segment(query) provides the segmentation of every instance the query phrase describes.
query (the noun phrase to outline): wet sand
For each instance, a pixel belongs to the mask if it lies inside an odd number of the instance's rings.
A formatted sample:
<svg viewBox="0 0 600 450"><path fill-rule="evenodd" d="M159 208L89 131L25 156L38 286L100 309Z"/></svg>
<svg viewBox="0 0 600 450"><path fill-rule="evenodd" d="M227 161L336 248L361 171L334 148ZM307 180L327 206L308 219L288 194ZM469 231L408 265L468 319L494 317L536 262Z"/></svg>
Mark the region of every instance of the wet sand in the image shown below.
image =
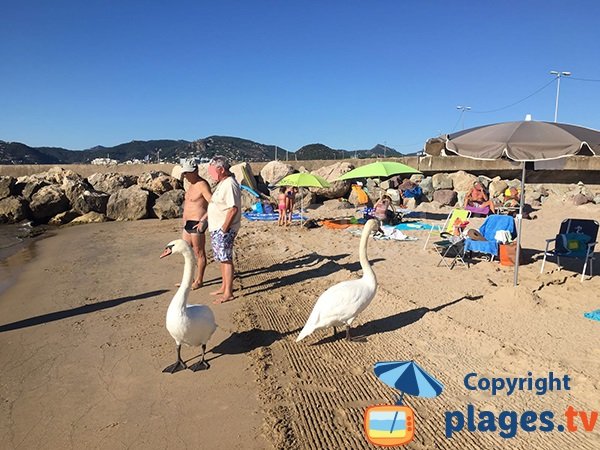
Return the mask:
<svg viewBox="0 0 600 450"><path fill-rule="evenodd" d="M374 301L357 320L355 333L366 336L366 343L350 343L326 330L315 333L299 344L294 341L319 295L331 284L358 276L358 237L344 230L280 228L274 223L244 221L237 242L237 300L213 307L219 327L208 347L212 366L207 372L160 373L175 357L174 343L164 326L164 316L184 264L179 255L162 260L157 259L167 241L179 237L179 221L155 221L95 224L69 228L36 244L36 258L28 263L16 283L0 297L0 363L3 368L0 389L0 438L11 448L250 448L312 449L333 448L374 448L364 439L362 417L367 405L394 403L399 394L373 376L373 363L388 360L415 360L444 384L444 392L436 399L404 398L416 413L416 434L408 449L553 448L595 449L600 447L600 424L594 433L518 432L514 439L502 439L497 432L458 432L451 440L444 436L444 413L474 405L478 410L555 411L557 423L565 423L562 413L568 404L585 411L600 410L600 323L582 317L585 312L600 308L600 275L598 266L592 279L580 283L576 263L559 272L552 260L539 275L544 239L555 235L563 217L598 218L598 206L574 207L550 203L523 225L524 263L518 288L513 288L513 268L480 261L469 269L436 267L439 257L431 249L423 250L425 231L404 232L418 238L416 242L370 241L368 253L380 285ZM526 377L530 370L536 376L569 374L573 389L539 396L529 391L491 397L488 391L466 391L462 381L471 371L490 377ZM192 302L210 304L219 268L212 262L207 269L208 286L189 294ZM349 211L320 208L309 213L314 217L342 216ZM198 356L198 349L183 348L184 359Z"/></svg>

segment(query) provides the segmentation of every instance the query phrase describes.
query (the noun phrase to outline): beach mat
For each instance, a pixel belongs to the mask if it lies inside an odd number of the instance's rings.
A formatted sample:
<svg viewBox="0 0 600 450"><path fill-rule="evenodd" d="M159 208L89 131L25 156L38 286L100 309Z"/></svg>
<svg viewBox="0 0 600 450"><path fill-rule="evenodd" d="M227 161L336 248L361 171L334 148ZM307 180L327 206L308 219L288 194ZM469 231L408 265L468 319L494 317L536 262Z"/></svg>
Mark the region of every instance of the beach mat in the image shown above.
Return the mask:
<svg viewBox="0 0 600 450"><path fill-rule="evenodd" d="M241 214L247 219L253 221L277 221L279 216L278 217L278 213L245 213ZM295 212L292 216L292 220L306 220L308 219Z"/></svg>
<svg viewBox="0 0 600 450"><path fill-rule="evenodd" d="M599 321L600 323L600 308L599 310L591 311L593 312L584 313L584 317L585 317L592 320Z"/></svg>
<svg viewBox="0 0 600 450"><path fill-rule="evenodd" d="M412 222L402 222L394 227L398 230L427 230L427 231L431 230L435 227L434 226L426 223L416 221Z"/></svg>

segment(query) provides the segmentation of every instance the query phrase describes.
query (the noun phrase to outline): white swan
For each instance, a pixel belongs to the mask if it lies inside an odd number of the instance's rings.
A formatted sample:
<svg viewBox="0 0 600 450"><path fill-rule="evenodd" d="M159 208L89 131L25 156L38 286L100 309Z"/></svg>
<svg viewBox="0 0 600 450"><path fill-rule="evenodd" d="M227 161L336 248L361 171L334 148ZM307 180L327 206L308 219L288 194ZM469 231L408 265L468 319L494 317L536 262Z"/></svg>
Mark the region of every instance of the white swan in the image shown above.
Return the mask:
<svg viewBox="0 0 600 450"><path fill-rule="evenodd" d="M208 306L202 305L187 305L187 298L192 281L195 262L194 254L189 244L180 238L168 243L160 258L176 253L182 254L185 260L184 272L180 286L168 307L166 318L166 328L177 343L177 361L163 370L163 372L175 373L180 370L188 368L180 356L181 344L202 347L202 360L189 367L193 371L208 369L210 365L205 359L206 344L216 329L214 314Z"/></svg>
<svg viewBox="0 0 600 450"><path fill-rule="evenodd" d="M370 233L380 228L377 220L371 219L365 225L361 237L359 251L359 257L363 275L361 279L341 282L327 289L318 299L304 327L295 342L298 342L317 330L329 327L334 327L334 336L337 331L336 326L346 325L346 338L351 341L350 327L355 318L368 306L375 295L377 287L377 280L367 258L367 244Z"/></svg>

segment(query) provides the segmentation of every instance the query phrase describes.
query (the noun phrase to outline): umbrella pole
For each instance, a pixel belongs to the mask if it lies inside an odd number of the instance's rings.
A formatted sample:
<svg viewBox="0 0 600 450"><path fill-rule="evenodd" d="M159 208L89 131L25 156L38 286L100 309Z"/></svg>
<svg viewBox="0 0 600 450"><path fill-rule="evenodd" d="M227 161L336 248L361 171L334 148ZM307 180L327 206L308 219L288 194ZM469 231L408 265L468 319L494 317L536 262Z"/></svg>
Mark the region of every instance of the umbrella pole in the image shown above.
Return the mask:
<svg viewBox="0 0 600 450"><path fill-rule="evenodd" d="M404 393L402 390L401 393L400 397L396 403L396 405L402 406L403 404L403 399Z"/></svg>
<svg viewBox="0 0 600 450"><path fill-rule="evenodd" d="M520 199L519 212L517 216L517 244L515 260L514 283L515 288L518 284L518 275L520 259L521 241L521 235L523 212L524 207L525 191L525 173L526 163L527 162L523 161L522 173L521 182L521 192Z"/></svg>

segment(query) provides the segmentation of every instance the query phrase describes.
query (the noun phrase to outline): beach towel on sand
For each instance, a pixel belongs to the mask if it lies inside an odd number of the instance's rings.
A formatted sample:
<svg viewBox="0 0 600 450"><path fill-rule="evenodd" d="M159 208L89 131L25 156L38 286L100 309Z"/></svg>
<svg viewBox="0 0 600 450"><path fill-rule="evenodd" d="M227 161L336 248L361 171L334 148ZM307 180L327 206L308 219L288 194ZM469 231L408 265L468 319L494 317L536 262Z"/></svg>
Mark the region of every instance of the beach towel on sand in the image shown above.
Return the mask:
<svg viewBox="0 0 600 450"><path fill-rule="evenodd" d="M278 221L278 213L272 213L268 214L266 213L259 214L261 213L246 213L241 214L247 219L253 221ZM292 220L306 220L306 218L295 212L292 216Z"/></svg>
<svg viewBox="0 0 600 450"><path fill-rule="evenodd" d="M585 317L592 320L599 321L600 323L600 308L599 310L591 311L593 312L584 313L584 317Z"/></svg>

